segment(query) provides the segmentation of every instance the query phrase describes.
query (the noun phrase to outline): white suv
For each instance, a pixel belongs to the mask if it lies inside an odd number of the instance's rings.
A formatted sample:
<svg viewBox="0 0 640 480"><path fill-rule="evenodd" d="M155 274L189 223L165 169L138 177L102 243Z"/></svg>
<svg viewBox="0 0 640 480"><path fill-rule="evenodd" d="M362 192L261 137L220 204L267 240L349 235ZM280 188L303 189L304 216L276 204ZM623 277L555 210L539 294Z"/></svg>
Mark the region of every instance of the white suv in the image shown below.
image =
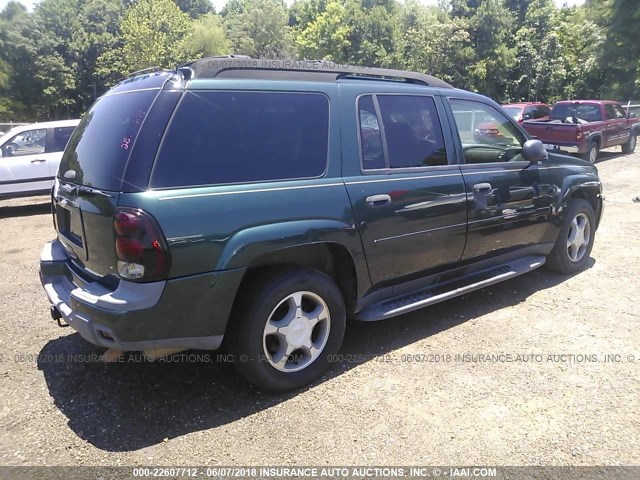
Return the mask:
<svg viewBox="0 0 640 480"><path fill-rule="evenodd" d="M0 137L0 198L4 198L39 194L50 192L64 149L79 120L64 120L66 121L43 122L13 128Z"/></svg>

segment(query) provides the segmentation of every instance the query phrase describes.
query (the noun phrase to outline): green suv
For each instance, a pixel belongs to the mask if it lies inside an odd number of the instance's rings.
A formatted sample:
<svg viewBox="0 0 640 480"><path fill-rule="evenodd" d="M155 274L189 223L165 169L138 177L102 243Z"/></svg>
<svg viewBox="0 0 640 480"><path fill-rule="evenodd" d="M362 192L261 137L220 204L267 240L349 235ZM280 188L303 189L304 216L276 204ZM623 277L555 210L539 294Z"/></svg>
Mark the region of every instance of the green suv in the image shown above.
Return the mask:
<svg viewBox="0 0 640 480"><path fill-rule="evenodd" d="M516 276L546 264L563 273L579 272L588 260L602 211L601 183L595 167L576 158L547 152L490 99L455 88L432 76L411 72L344 66L326 62L254 60L247 57L205 58L172 71L154 71L127 78L98 100L82 120L65 150L52 195L57 239L45 245L41 257L41 277L55 321L68 323L90 343L123 351L165 352L169 349L218 349L223 343L239 372L261 389L275 391L295 389L314 380L327 368L342 344L346 317L367 321L388 319Z"/></svg>

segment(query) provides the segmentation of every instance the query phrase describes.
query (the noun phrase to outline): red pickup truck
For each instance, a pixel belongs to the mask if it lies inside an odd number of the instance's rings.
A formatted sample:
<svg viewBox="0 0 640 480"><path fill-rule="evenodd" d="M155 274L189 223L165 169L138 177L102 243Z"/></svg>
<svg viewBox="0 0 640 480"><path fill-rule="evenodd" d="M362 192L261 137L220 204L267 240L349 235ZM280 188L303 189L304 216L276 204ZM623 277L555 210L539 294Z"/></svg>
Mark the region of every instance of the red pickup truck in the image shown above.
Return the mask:
<svg viewBox="0 0 640 480"><path fill-rule="evenodd" d="M542 141L549 150L562 150L573 153L578 153L584 159L594 163L600 149L614 146L621 145L623 153L632 153L635 149L637 138L640 133L640 124L635 113L627 113L618 102L611 101L589 100L577 100L575 101L562 101L554 104L548 120L534 121L525 121L521 124L529 134Z"/></svg>

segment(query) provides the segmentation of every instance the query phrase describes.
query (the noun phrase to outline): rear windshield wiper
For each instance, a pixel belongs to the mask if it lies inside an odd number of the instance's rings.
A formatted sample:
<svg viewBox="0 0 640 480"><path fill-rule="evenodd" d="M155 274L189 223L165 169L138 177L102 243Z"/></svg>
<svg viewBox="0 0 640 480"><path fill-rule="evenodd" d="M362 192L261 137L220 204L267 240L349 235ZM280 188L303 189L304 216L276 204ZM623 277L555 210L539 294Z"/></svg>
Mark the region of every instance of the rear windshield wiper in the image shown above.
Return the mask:
<svg viewBox="0 0 640 480"><path fill-rule="evenodd" d="M66 184L61 184L60 186L65 192L69 193L73 193L74 191L79 195L82 193L86 193L103 196L105 197L112 198L112 195L101 190L95 188L82 185L72 184L74 185Z"/></svg>

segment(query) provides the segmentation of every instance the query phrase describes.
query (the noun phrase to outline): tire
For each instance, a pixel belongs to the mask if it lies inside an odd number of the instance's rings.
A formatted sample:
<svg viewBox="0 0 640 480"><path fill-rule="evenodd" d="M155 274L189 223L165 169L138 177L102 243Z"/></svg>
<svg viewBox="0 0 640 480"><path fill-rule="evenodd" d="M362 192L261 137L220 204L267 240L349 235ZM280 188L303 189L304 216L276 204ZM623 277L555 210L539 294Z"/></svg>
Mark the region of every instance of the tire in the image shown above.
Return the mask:
<svg viewBox="0 0 640 480"><path fill-rule="evenodd" d="M547 258L547 266L552 270L564 274L572 274L584 269L590 255L593 246L596 222L594 212L590 203L583 199L576 199L571 202L566 210L564 219L557 239L553 249Z"/></svg>
<svg viewBox="0 0 640 480"><path fill-rule="evenodd" d="M635 132L631 134L627 143L622 145L622 153L627 154L633 153L635 150L637 142L637 136Z"/></svg>
<svg viewBox="0 0 640 480"><path fill-rule="evenodd" d="M251 281L231 319L228 347L234 358L234 364L241 375L262 391L283 392L297 389L312 382L324 373L341 347L346 323L346 312L342 294L331 278L318 271L297 267L272 268Z"/></svg>
<svg viewBox="0 0 640 480"><path fill-rule="evenodd" d="M586 153L582 154L581 155L582 159L586 160L592 164L594 164L597 158L599 151L599 144L595 141L591 141L589 145L589 147Z"/></svg>

